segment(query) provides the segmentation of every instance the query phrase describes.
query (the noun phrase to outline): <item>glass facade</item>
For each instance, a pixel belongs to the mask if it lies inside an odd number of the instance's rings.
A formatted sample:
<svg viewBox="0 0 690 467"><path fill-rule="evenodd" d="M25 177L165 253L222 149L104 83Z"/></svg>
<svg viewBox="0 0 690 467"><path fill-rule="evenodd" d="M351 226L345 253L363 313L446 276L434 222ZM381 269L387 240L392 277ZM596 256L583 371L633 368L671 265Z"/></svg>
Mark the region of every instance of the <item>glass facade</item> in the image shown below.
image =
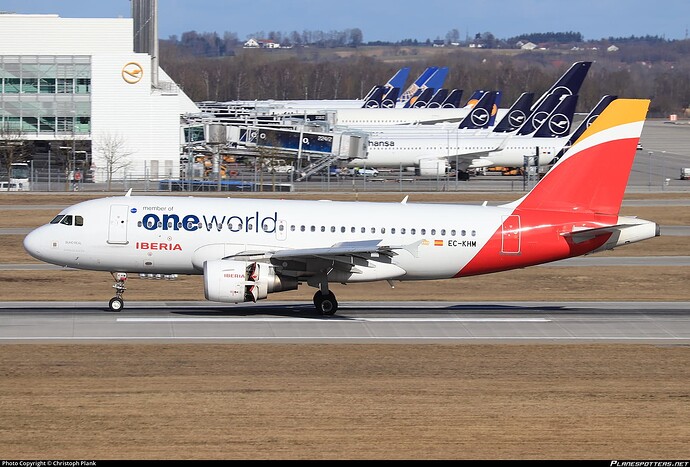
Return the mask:
<svg viewBox="0 0 690 467"><path fill-rule="evenodd" d="M0 127L28 134L62 136L76 134L87 135L91 130L91 56L72 55L48 56L6 56L0 56Z"/></svg>

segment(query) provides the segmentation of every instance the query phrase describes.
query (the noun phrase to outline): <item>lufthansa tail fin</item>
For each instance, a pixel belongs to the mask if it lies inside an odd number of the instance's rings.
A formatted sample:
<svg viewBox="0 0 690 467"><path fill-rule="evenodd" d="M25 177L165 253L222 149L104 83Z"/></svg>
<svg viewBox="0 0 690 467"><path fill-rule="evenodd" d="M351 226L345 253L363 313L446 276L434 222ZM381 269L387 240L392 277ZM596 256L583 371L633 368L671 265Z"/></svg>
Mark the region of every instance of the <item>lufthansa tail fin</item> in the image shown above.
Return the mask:
<svg viewBox="0 0 690 467"><path fill-rule="evenodd" d="M565 137L568 134L571 128L577 102L579 95L569 95L564 97L561 101L534 133L532 137L547 138Z"/></svg>
<svg viewBox="0 0 690 467"><path fill-rule="evenodd" d="M385 91L386 93L386 88L383 86L376 86L370 92L365 99L362 108L380 108Z"/></svg>
<svg viewBox="0 0 690 467"><path fill-rule="evenodd" d="M576 62L541 96L537 100L533 105L531 109L534 112L548 96L558 90L565 94L569 94L571 95L578 94L581 86L591 66L592 62L590 61L582 61L580 62Z"/></svg>
<svg viewBox="0 0 690 467"><path fill-rule="evenodd" d="M440 88L434 93L426 107L429 108L440 108L447 97L450 91L446 88Z"/></svg>
<svg viewBox="0 0 690 467"><path fill-rule="evenodd" d="M410 106L412 108L425 108L431 100L434 93L434 89L430 88L425 88L416 96L413 97L410 101L415 100Z"/></svg>
<svg viewBox="0 0 690 467"><path fill-rule="evenodd" d="M528 117L524 124L517 130L516 135L520 135L522 136L531 134L543 123L568 93L564 90L556 90L545 99Z"/></svg>
<svg viewBox="0 0 690 467"><path fill-rule="evenodd" d="M573 212L590 212L599 214L618 215L636 152L636 148L642 131L650 101L643 99L615 99L603 111L529 193L519 200L505 206L523 209L534 209Z"/></svg>
<svg viewBox="0 0 690 467"><path fill-rule="evenodd" d="M486 92L472 109L462 120L459 125L458 129L480 129L487 128L491 119L491 115L495 108L495 102L498 91L489 91L491 92Z"/></svg>
<svg viewBox="0 0 690 467"><path fill-rule="evenodd" d="M516 130L525 123L528 115L530 114L529 109L535 94L526 92L521 94L505 115L499 122L492 131L495 133L508 133Z"/></svg>
<svg viewBox="0 0 690 467"><path fill-rule="evenodd" d="M457 89L453 89L448 95L442 104L442 108L459 108L461 99L462 98L463 90Z"/></svg>

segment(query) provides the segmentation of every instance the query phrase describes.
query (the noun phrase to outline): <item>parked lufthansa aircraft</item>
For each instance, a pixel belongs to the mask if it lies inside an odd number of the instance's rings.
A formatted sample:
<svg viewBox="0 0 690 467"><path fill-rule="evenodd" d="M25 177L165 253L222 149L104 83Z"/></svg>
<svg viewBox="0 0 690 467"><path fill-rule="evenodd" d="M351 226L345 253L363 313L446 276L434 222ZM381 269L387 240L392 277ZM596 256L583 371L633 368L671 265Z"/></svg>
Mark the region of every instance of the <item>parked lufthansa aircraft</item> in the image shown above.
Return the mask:
<svg viewBox="0 0 690 467"><path fill-rule="evenodd" d="M409 203L382 203L146 196L123 196L91 200L67 207L48 224L37 228L25 237L24 246L33 257L61 266L112 272L117 292L108 305L112 311L122 310L126 273L203 274L206 299L219 302L254 302L276 292L295 289L304 282L315 288L314 303L319 312L332 315L339 306L328 284L385 280L392 281L447 279L514 269L591 253L654 237L660 231L654 222L618 215L650 101L621 99L613 101L537 185L519 200L501 206ZM448 287L462 286L448 282Z"/></svg>

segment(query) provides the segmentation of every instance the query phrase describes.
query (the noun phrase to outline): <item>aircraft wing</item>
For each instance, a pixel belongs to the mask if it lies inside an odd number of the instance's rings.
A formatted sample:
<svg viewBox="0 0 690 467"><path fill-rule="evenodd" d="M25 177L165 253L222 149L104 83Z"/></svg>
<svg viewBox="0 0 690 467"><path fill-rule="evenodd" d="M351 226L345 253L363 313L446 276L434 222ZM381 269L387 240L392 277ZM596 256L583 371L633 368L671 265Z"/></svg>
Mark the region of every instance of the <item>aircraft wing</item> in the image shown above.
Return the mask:
<svg viewBox="0 0 690 467"><path fill-rule="evenodd" d="M286 249L267 252L248 251L236 254L226 259L240 259L253 260L264 259L287 260L305 260L310 258L333 259L337 257L348 256L360 256L375 253L387 256L393 256L397 255L396 250L406 250L417 257L417 248L422 242L415 242L411 244L394 246L380 245L381 240L366 240L364 241L340 242L329 247L298 249Z"/></svg>

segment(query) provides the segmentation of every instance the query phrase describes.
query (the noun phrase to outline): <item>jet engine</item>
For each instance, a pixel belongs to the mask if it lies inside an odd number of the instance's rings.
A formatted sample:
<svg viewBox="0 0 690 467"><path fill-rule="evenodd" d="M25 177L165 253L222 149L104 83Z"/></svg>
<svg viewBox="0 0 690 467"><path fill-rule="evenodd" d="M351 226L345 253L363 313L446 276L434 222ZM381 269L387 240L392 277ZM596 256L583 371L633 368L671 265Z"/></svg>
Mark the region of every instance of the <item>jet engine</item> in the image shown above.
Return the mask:
<svg viewBox="0 0 690 467"><path fill-rule="evenodd" d="M273 265L257 262L229 260L213 260L204 262L204 292L207 300L230 303L251 302L266 298L269 293L297 289L298 285L297 279L276 274Z"/></svg>
<svg viewBox="0 0 690 467"><path fill-rule="evenodd" d="M444 159L423 159L419 161L419 166L416 171L419 176L427 176L432 177L441 176L445 176L448 171L449 167L448 162Z"/></svg>

